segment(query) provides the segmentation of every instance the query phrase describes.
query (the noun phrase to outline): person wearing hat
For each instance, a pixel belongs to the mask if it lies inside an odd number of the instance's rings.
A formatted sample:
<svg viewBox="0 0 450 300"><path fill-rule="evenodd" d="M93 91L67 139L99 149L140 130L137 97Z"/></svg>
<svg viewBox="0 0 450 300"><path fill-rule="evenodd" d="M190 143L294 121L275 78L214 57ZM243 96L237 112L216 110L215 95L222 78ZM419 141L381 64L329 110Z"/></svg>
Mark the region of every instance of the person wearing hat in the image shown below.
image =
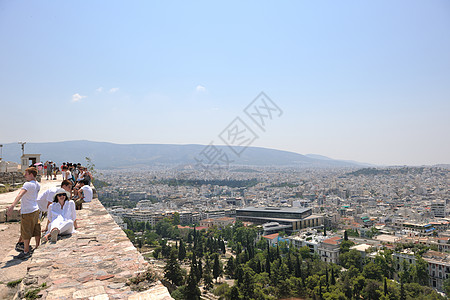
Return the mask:
<svg viewBox="0 0 450 300"><path fill-rule="evenodd" d="M48 241L50 236L52 242L56 242L59 235L65 235L73 233L74 229L78 228L76 220L76 216L75 205L74 201L69 200L70 196L69 192L61 188L56 191L53 199L53 203L48 207L48 212L47 216L48 220L47 226L45 230L47 231L43 238L43 242Z"/></svg>

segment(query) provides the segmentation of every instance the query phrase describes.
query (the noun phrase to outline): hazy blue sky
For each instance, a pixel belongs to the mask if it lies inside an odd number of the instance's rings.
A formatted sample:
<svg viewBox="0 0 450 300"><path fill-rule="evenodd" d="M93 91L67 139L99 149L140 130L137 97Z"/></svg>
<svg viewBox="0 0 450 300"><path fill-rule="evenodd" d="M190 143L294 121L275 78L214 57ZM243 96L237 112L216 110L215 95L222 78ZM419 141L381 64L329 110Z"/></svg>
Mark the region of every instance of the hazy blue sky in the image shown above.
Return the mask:
<svg viewBox="0 0 450 300"><path fill-rule="evenodd" d="M423 164L450 163L450 1L238 1L189 1L5 1L0 2L0 144L19 141L42 142L85 139L121 143L222 144L218 136L238 115L252 127L243 110L262 90L284 111L281 116L270 121L265 132L255 129L259 137L252 145L303 153L314 153L340 159L349 159L378 164Z"/></svg>

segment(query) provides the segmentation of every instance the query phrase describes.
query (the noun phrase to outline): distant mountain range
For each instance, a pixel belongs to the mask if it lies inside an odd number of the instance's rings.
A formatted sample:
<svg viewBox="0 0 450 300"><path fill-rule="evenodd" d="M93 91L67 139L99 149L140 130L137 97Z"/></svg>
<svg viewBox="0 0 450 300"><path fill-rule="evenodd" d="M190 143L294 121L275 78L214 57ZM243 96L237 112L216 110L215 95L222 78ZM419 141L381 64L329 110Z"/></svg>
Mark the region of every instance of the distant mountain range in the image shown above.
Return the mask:
<svg viewBox="0 0 450 300"><path fill-rule="evenodd" d="M206 161L206 157L202 153L214 154L211 150L217 150L225 153L233 166L243 165L268 166L285 166L311 168L322 168L345 167L353 168L364 167L372 165L351 161L337 160L323 156L312 154L304 155L292 152L257 147L237 148L237 152L242 152L239 157L226 146L214 146L214 149L205 145L143 144L119 144L81 140L77 141L54 142L48 143L26 143L25 148L25 153L41 154L41 161L52 160L59 163L67 161L85 163L85 157L89 157L98 168L103 169L129 167L143 165L147 166L164 165L196 165L195 158ZM21 148L17 143L3 144L3 160L20 162Z"/></svg>

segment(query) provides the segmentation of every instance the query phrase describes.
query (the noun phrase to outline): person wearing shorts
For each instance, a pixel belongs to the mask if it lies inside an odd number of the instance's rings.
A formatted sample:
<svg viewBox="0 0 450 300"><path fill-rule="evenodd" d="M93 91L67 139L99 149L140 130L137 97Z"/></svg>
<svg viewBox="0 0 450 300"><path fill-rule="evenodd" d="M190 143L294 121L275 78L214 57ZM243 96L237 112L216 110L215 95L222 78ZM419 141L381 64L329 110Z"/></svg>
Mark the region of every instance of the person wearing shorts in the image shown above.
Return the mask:
<svg viewBox="0 0 450 300"><path fill-rule="evenodd" d="M21 235L20 240L22 240L24 244L23 252L22 252L15 258L22 259L26 259L31 256L30 245L31 237L35 237L36 244L36 248L40 245L41 230L39 216L39 207L37 201L40 186L38 182L36 182L37 171L35 167L30 167L25 170L24 176L27 181L23 186L11 206L8 207L7 213L10 217L15 206L21 201Z"/></svg>

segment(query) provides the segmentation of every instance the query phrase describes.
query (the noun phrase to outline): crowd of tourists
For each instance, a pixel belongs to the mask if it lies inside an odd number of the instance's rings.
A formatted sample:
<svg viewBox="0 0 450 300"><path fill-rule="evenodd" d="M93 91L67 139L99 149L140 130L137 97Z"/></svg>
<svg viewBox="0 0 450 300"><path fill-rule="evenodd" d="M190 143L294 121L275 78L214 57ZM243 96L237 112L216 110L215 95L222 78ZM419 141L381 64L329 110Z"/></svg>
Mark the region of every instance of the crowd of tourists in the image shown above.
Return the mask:
<svg viewBox="0 0 450 300"><path fill-rule="evenodd" d="M68 163L64 163L58 168L54 162L49 161L44 164L44 170L48 180L56 180L56 175L61 174L63 179L59 187L54 187L47 190L40 194L40 185L37 181L38 170L34 167L30 167L26 169L24 175L26 182L20 190L13 203L7 210L7 215L10 216L15 206L21 201L21 231L19 240L16 245L16 250L21 253L14 258L25 260L29 258L37 247L42 243L50 241L56 244L58 236L73 234L78 227L76 219L76 210L82 209L84 203L91 202L93 197L93 191L90 186L92 178L92 174L84 167L80 164ZM46 215L48 221L41 235L41 222ZM30 246L31 237L35 237L35 248Z"/></svg>

